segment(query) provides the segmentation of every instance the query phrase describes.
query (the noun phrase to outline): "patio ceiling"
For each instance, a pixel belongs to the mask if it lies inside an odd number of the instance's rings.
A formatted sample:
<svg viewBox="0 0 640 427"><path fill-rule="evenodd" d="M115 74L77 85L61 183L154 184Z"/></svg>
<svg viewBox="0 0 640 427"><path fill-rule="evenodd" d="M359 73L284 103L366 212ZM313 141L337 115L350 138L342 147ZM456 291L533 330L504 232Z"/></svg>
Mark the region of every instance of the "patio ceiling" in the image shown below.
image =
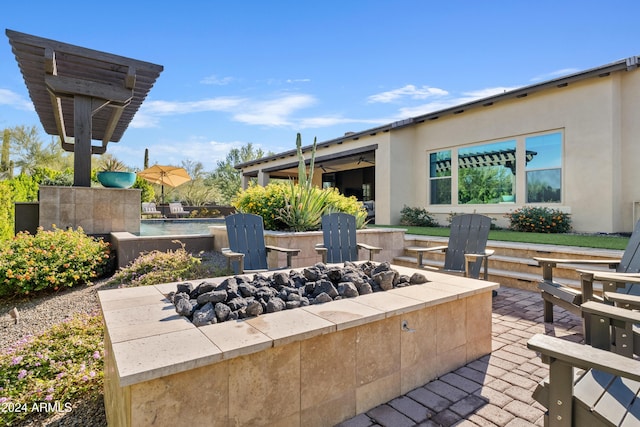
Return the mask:
<svg viewBox="0 0 640 427"><path fill-rule="evenodd" d="M314 168L316 173L328 173L374 166L375 164L375 151L377 148L377 144L367 146L327 155L316 156ZM280 165L263 168L262 171L268 173L273 178L296 178L298 175L298 160L285 163ZM253 171L245 174L245 176L257 176L258 170ZM309 165L311 159L306 159L305 163Z"/></svg>

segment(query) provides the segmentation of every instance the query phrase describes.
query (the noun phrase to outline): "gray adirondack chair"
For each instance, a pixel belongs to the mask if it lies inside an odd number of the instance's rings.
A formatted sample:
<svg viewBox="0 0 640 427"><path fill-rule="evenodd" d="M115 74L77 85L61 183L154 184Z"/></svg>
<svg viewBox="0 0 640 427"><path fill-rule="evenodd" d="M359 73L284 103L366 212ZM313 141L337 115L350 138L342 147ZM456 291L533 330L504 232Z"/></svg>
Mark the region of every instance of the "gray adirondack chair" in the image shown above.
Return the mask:
<svg viewBox="0 0 640 427"><path fill-rule="evenodd" d="M640 360L627 357L604 350L541 334L536 334L527 343L528 348L541 354L543 362L549 364L549 377L541 382L533 393L533 398L548 409L544 421L545 427L618 426L640 426L640 399L636 397L640 391ZM583 370L574 372L574 367Z"/></svg>
<svg viewBox="0 0 640 427"><path fill-rule="evenodd" d="M604 301L603 297L593 293L593 281L601 281L603 286L603 296L611 301L615 301L617 305L631 307L636 299L636 304L640 305L640 279L640 229L640 221L638 221L621 259L594 259L590 260L578 259L558 259L539 257L533 257L542 268L543 280L538 284L544 303L544 322L553 322L553 305L557 305L577 315L581 315L581 305L589 300ZM576 272L580 275L581 290L553 281L553 268L562 263L585 265L607 265L616 272L596 271L577 268ZM587 322L584 327L589 327Z"/></svg>
<svg viewBox="0 0 640 427"><path fill-rule="evenodd" d="M369 250L369 260L373 262L373 255L380 252L382 248L377 247L361 243L357 243L356 234L356 223L355 216L344 213L331 213L333 214L323 215L321 219L321 225L323 233L323 244L316 245L316 252L322 255L322 259L324 263L341 263L347 261L358 261L358 249Z"/></svg>
<svg viewBox="0 0 640 427"><path fill-rule="evenodd" d="M285 253L287 257L287 266L278 268L290 268L292 263L292 256L296 256L301 251L298 249L291 249L268 245L265 245L263 220L261 216L252 214L238 213L227 216L225 220L229 242L229 248L223 248L222 253L227 259L228 266L233 270L235 274L240 274L252 271L268 271L267 254L272 251Z"/></svg>
<svg viewBox="0 0 640 427"><path fill-rule="evenodd" d="M463 274L468 277L479 278L480 272L483 267L483 279L488 281L488 259L495 251L485 249L491 224L491 218L477 214L464 214L454 216L451 223L449 240L447 246L425 247L415 247L411 249L417 253L418 268L424 268L424 254L436 251L445 252L444 271L454 273Z"/></svg>

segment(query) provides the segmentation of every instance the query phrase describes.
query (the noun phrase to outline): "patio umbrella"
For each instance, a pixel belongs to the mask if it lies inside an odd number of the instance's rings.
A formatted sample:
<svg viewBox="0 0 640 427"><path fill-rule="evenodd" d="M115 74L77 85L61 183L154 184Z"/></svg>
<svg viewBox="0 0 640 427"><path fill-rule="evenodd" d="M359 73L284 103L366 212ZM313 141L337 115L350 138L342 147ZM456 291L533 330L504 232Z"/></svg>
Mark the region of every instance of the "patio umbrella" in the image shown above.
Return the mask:
<svg viewBox="0 0 640 427"><path fill-rule="evenodd" d="M191 180L191 178L185 169L180 167L158 165L154 165L146 169L137 173L138 176L152 183L158 184L162 186L161 199L164 203L164 186L167 185L174 188Z"/></svg>

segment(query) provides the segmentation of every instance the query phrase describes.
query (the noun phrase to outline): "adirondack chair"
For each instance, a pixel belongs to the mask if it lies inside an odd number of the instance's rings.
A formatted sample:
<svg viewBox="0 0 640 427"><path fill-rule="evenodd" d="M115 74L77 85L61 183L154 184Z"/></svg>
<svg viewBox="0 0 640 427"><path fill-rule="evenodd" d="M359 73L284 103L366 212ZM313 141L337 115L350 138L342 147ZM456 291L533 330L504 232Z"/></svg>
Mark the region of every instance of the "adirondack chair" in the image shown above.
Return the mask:
<svg viewBox="0 0 640 427"><path fill-rule="evenodd" d="M290 268L292 263L292 256L296 256L301 251L298 249L291 249L265 245L263 220L261 216L252 214L237 213L227 216L225 219L227 234L229 241L229 248L222 248L222 253L227 259L228 267L233 269L235 274L242 274L251 271L268 271L267 254L271 251L276 251L287 254L287 264L285 268Z"/></svg>
<svg viewBox="0 0 640 427"><path fill-rule="evenodd" d="M618 426L640 426L640 398L636 398L640 390L640 360L626 357L600 349L537 333L527 343L528 348L541 354L543 362L549 364L549 377L541 382L533 393L533 398L548 409L544 421L545 427ZM574 373L574 368L585 370Z"/></svg>
<svg viewBox="0 0 640 427"><path fill-rule="evenodd" d="M185 210L181 203L177 202L175 203L169 203L169 207L170 213L171 215L175 215L175 217L188 216L189 212Z"/></svg>
<svg viewBox="0 0 640 427"><path fill-rule="evenodd" d="M382 248L376 247L362 243L357 243L356 238L356 223L355 216L344 213L334 213L325 215L321 219L321 225L323 233L323 244L316 245L316 249L317 253L322 255L323 263L341 263L347 261L358 261L358 249L369 250L369 260L373 261L373 255L380 252Z"/></svg>
<svg viewBox="0 0 640 427"><path fill-rule="evenodd" d="M417 255L418 268L428 267L423 264L424 254L437 251L445 252L444 271L460 274L474 278L479 278L481 269L484 265L483 276L484 280L488 280L488 259L495 251L485 249L491 224L491 218L477 214L465 214L454 216L451 223L449 240L447 245L431 247L415 247L411 248Z"/></svg>
<svg viewBox="0 0 640 427"><path fill-rule="evenodd" d="M608 298L625 299L625 294L640 296L640 281L634 280L640 277L640 247L640 221L638 221L621 259L559 259L539 257L533 257L542 268L543 280L538 284L544 303L544 322L553 322L553 305L557 305L577 315L581 315L580 305L591 300L603 301L602 297L594 293L593 288L594 281L601 281L603 285L603 291ZM575 269L580 276L581 290L555 282L553 278L553 268L562 263L567 264L590 265L606 265L616 272L597 271L582 269Z"/></svg>
<svg viewBox="0 0 640 427"><path fill-rule="evenodd" d="M158 216L162 216L161 212L157 210L156 204L152 202L143 202L141 207L142 211L141 212L142 216L152 216L150 217Z"/></svg>

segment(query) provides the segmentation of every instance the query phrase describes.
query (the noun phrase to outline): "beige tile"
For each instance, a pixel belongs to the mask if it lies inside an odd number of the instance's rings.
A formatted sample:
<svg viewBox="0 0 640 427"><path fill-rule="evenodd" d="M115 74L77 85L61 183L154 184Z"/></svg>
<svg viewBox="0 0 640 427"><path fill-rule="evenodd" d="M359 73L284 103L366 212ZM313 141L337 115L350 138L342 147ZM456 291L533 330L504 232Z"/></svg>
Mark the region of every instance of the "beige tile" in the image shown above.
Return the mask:
<svg viewBox="0 0 640 427"><path fill-rule="evenodd" d="M447 286L432 282L418 285L413 285L401 288L397 288L390 291L398 295L418 300L424 302L426 307L444 303L455 300L458 298L456 291Z"/></svg>
<svg viewBox="0 0 640 427"><path fill-rule="evenodd" d="M102 310L106 311L115 310L133 307L139 307L145 305L154 305L159 304L165 306L169 306L171 305L162 294L156 292L152 294L135 297L119 299L101 300L101 304Z"/></svg>
<svg viewBox="0 0 640 427"><path fill-rule="evenodd" d="M442 352L439 350L436 358L436 362L437 372L436 376L440 376L445 374L465 365L467 362L467 350L465 344Z"/></svg>
<svg viewBox="0 0 640 427"><path fill-rule="evenodd" d="M125 299L152 296L163 295L153 286L140 286L142 287L122 288L98 291L98 295L101 302L106 301L118 300Z"/></svg>
<svg viewBox="0 0 640 427"><path fill-rule="evenodd" d="M357 333L355 329L349 329L333 333L319 336L300 343L301 373L300 393L301 397L301 409L305 410L314 407L326 407L330 402L347 393L352 393L355 400L356 379L355 375L356 369L356 341Z"/></svg>
<svg viewBox="0 0 640 427"><path fill-rule="evenodd" d="M428 382L436 377L438 372L436 364L437 349L436 336L436 307L429 307L418 311L409 313L399 316L401 323L406 322L407 328L400 333L401 343L401 360L400 364L401 374L401 392L405 393Z"/></svg>
<svg viewBox="0 0 640 427"><path fill-rule="evenodd" d="M111 328L124 327L122 326L134 327L141 324L156 322L160 323L183 319L183 317L177 314L172 304L168 303L150 304L135 307L135 306L118 309L107 310L103 311L103 316L107 325Z"/></svg>
<svg viewBox="0 0 640 427"><path fill-rule="evenodd" d="M245 321L229 321L221 323L203 326L198 329L223 352L223 359L228 359L240 356L247 355L273 347L273 340L269 337L250 325Z"/></svg>
<svg viewBox="0 0 640 427"><path fill-rule="evenodd" d="M385 377L380 378L375 381L368 383L357 388L356 393L356 413L360 414L369 410L379 405L389 401L400 395L400 372L398 371Z"/></svg>
<svg viewBox="0 0 640 427"><path fill-rule="evenodd" d="M358 298L353 299L344 299L328 303L308 306L302 308L302 309L331 322L335 324L338 330L357 326L374 321L383 319L387 316L385 312L367 305L362 304L357 302Z"/></svg>
<svg viewBox="0 0 640 427"><path fill-rule="evenodd" d="M452 349L465 345L467 334L466 305L466 299L462 299L436 306L437 345L438 353L445 353Z"/></svg>
<svg viewBox="0 0 640 427"><path fill-rule="evenodd" d="M390 375L395 372L399 374L400 366L400 323L398 317L394 317L361 326L357 330L356 363L356 377L357 385L361 386L368 383Z"/></svg>
<svg viewBox="0 0 640 427"><path fill-rule="evenodd" d="M117 373L117 368L108 334L105 334L105 341L104 345L105 349L104 360L104 404L108 425L129 426L131 425L130 397L131 399L130 387L121 387Z"/></svg>
<svg viewBox="0 0 640 427"><path fill-rule="evenodd" d="M313 314L303 310L287 310L279 312L266 314L246 320L247 323L271 338L274 346L279 346L335 331L336 327L334 324Z"/></svg>
<svg viewBox="0 0 640 427"><path fill-rule="evenodd" d="M113 350L117 365L121 386L130 385L208 365L222 360L222 352L201 333L196 328L185 330L128 341L113 344Z"/></svg>
<svg viewBox="0 0 640 427"><path fill-rule="evenodd" d="M307 427L319 427L334 426L344 421L357 415L356 408L356 403L355 390L350 390L332 400L319 405L309 407L301 410L300 417L300 425Z"/></svg>
<svg viewBox="0 0 640 427"><path fill-rule="evenodd" d="M300 406L300 346L297 342L292 344L271 348L267 350L247 356L243 356L229 360L229 400L230 404L229 415L229 425L262 426L299 414Z"/></svg>
<svg viewBox="0 0 640 427"><path fill-rule="evenodd" d="M357 297L357 302L379 310L385 312L388 317L420 309L426 306L425 302L412 298L396 294L393 290L389 291L383 292L378 292Z"/></svg>
<svg viewBox="0 0 640 427"><path fill-rule="evenodd" d="M176 317L166 321L152 321L145 323L137 323L134 328L130 325L118 326L119 327L110 326L109 333L113 342L118 343L126 341L139 339L163 334L196 328L187 318L181 317Z"/></svg>
<svg viewBox="0 0 640 427"><path fill-rule="evenodd" d="M182 373L145 382L131 386L131 413L132 426L141 426L160 425L173 426L192 425L209 426L228 425L228 410L229 404L228 391L228 363L222 362Z"/></svg>

